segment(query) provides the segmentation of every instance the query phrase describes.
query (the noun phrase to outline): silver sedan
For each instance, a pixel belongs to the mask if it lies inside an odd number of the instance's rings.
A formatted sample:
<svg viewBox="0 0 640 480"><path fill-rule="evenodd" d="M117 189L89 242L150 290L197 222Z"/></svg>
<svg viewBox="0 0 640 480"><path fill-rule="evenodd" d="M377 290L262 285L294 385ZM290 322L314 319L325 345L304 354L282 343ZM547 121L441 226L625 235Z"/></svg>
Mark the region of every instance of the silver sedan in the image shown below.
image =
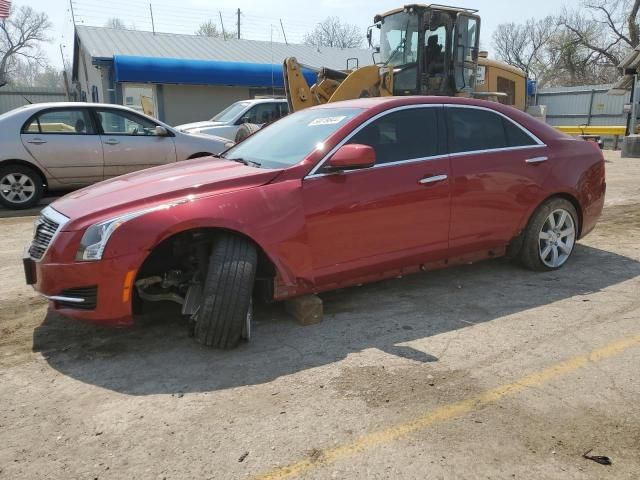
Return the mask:
<svg viewBox="0 0 640 480"><path fill-rule="evenodd" d="M122 106L107 104L79 103L40 103L17 108L0 116L0 204L13 209L27 208L35 205L46 191L77 188L130 172L154 166L220 153L232 144L227 139L215 136L184 133L157 120Z"/></svg>

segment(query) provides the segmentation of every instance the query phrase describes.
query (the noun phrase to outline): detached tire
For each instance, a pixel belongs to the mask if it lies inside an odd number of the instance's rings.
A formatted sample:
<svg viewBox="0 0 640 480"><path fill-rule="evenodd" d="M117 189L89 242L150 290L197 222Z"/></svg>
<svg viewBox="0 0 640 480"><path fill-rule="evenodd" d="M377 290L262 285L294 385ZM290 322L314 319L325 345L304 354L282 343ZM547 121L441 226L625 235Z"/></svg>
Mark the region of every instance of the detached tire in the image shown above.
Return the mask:
<svg viewBox="0 0 640 480"><path fill-rule="evenodd" d="M209 347L224 349L234 348L240 341L249 315L257 262L257 253L255 245L249 239L229 234L222 234L214 240L203 290L203 298L197 316L195 327L195 337L198 342Z"/></svg>
<svg viewBox="0 0 640 480"><path fill-rule="evenodd" d="M251 135L261 129L261 125L249 123L243 123L239 128L236 134L235 139L235 143L238 143L244 140Z"/></svg>
<svg viewBox="0 0 640 480"><path fill-rule="evenodd" d="M15 164L0 167L0 204L11 209L24 209L29 208L37 204L42 197L44 190L43 180L39 174L34 169L24 165Z"/></svg>
<svg viewBox="0 0 640 480"><path fill-rule="evenodd" d="M547 271L559 269L567 262L574 249L579 230L579 222L576 210L572 203L562 198L552 198L541 205L532 216L524 233L521 249L519 253L519 260L524 267L536 271Z"/></svg>

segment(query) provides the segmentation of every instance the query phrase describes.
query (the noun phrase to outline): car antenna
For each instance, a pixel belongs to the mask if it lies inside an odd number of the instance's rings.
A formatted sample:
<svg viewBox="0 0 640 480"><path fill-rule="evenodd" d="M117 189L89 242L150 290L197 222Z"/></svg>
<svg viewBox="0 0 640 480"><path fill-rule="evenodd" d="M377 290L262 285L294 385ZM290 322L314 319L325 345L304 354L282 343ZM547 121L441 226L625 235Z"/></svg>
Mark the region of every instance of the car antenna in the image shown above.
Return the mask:
<svg viewBox="0 0 640 480"><path fill-rule="evenodd" d="M34 103L27 98L28 97L23 96L23 98L28 104L32 104Z"/></svg>

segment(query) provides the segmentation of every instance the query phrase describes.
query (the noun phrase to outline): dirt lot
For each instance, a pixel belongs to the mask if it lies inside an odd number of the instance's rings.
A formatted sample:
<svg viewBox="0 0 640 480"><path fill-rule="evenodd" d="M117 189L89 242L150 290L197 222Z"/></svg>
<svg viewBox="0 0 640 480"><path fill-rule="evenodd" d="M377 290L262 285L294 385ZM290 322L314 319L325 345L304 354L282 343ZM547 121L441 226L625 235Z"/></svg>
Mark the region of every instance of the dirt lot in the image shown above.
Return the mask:
<svg viewBox="0 0 640 480"><path fill-rule="evenodd" d="M608 197L603 219L595 231L581 242L570 263L558 273L533 274L500 260L398 279L323 295L326 315L321 325L298 327L278 305L257 310L253 342L231 352L210 351L194 344L176 319L150 320L133 330L117 331L87 326L47 312L45 302L24 285L19 255L31 236L33 216L0 218L0 478L15 479L311 478L430 479L520 478L640 479L640 160L627 160L610 151L607 155ZM614 465L604 466L581 456L587 450L610 457Z"/></svg>

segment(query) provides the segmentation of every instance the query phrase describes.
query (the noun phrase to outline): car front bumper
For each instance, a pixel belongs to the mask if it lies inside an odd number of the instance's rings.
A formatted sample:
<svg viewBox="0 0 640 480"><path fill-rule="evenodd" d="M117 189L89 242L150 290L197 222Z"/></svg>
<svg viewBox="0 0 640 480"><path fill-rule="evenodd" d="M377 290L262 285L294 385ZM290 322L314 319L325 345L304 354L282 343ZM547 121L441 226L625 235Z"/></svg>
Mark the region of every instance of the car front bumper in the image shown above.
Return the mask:
<svg viewBox="0 0 640 480"><path fill-rule="evenodd" d="M50 310L72 318L97 324L118 327L133 326L132 310L133 282L141 261L138 255L130 255L92 262L50 263L43 261L34 261L26 255L23 259L26 281L38 292L48 298Z"/></svg>

